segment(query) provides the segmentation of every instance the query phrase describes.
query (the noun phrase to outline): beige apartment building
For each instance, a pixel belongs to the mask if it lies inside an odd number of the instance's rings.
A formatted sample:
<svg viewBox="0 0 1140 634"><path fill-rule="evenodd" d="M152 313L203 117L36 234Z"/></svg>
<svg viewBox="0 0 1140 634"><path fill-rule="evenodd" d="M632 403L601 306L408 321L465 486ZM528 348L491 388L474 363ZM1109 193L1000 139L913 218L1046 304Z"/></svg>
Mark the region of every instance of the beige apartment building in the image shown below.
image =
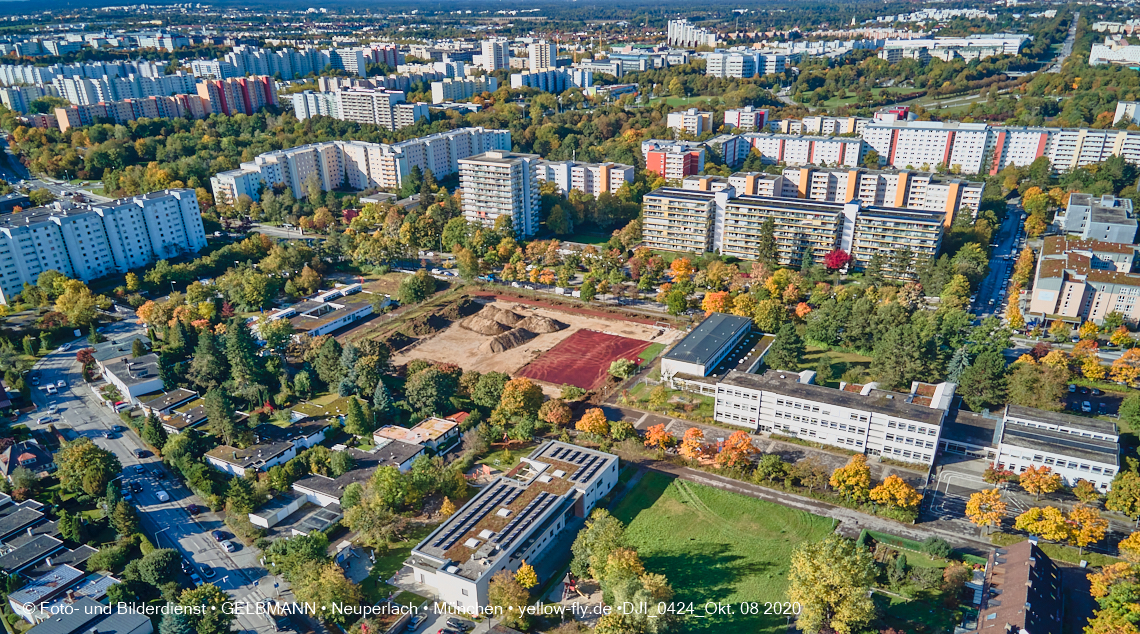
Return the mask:
<svg viewBox="0 0 1140 634"><path fill-rule="evenodd" d="M1071 240L1061 236L1051 236L1045 239L1037 266L1034 284L1029 300L1027 315L1048 323L1059 320L1077 324L1089 319L1099 324L1109 312L1120 312L1128 322L1135 324L1140 320L1140 274L1132 273L1136 260L1135 248L1131 245L1091 240Z"/></svg>
<svg viewBox="0 0 1140 634"><path fill-rule="evenodd" d="M974 182L933 173L889 170L847 169L831 169L806 166L785 168L783 175L788 181L795 184L798 197L830 202L848 202L857 199L866 205L921 210L946 212L946 222L949 226L960 211L976 217L984 187L984 182Z"/></svg>

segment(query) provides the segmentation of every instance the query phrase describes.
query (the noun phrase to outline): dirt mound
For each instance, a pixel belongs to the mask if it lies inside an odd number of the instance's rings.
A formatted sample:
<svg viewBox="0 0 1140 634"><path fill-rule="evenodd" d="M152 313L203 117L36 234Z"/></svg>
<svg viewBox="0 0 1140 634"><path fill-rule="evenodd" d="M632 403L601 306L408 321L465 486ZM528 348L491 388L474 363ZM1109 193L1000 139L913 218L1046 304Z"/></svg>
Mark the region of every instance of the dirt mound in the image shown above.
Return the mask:
<svg viewBox="0 0 1140 634"><path fill-rule="evenodd" d="M567 328L568 325L550 318L538 315L532 315L527 317L517 324L515 328L522 328L532 332L540 334L545 333L552 333Z"/></svg>
<svg viewBox="0 0 1140 634"><path fill-rule="evenodd" d="M478 312L483 308L483 304L475 301L469 297L464 297L457 301L449 304L439 310L439 315L449 320L455 321L472 315Z"/></svg>
<svg viewBox="0 0 1140 634"><path fill-rule="evenodd" d="M478 315L505 325L513 327L524 319L523 317L508 309L504 309L493 305L489 305L477 314Z"/></svg>
<svg viewBox="0 0 1140 634"><path fill-rule="evenodd" d="M388 344L392 351L397 351L414 343L418 340L417 339L409 336L402 332L397 331L386 338L384 342Z"/></svg>
<svg viewBox="0 0 1140 634"><path fill-rule="evenodd" d="M480 346L481 351L489 353L495 353L504 352L514 348L537 336L536 334L528 330L521 328L515 328L505 333L495 336Z"/></svg>
<svg viewBox="0 0 1140 634"><path fill-rule="evenodd" d="M430 314L416 318L410 322L401 330L410 336L416 337L420 337L433 334L448 327L451 322L442 316L435 314Z"/></svg>
<svg viewBox="0 0 1140 634"><path fill-rule="evenodd" d="M458 323L463 328L482 335L494 336L503 334L510 330L510 327L492 319L485 317L482 310L481 312L466 318Z"/></svg>

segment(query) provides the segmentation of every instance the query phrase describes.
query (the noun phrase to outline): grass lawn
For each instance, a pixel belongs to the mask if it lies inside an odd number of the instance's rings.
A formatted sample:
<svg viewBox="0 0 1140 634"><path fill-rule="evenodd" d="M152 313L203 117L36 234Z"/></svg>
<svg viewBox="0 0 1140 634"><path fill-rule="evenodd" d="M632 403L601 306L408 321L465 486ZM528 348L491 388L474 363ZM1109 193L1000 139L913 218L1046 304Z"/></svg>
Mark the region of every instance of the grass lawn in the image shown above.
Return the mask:
<svg viewBox="0 0 1140 634"><path fill-rule="evenodd" d="M503 471L508 471L519 463L523 457L527 456L536 445L533 442L528 444L516 446L490 453L478 461L478 464L485 464L495 469Z"/></svg>
<svg viewBox="0 0 1140 634"><path fill-rule="evenodd" d="M423 602L425 598L410 592L403 591L385 582L403 567L403 563L408 557L412 549L436 527L432 526L416 526L407 536L406 540L395 544L383 553L377 553L376 560L368 576L360 585L364 599L367 604L374 605L385 599L394 591L400 592L395 598L396 602L405 605L417 605Z"/></svg>
<svg viewBox="0 0 1140 634"><path fill-rule="evenodd" d="M643 364L650 362L663 352L666 346L662 343L651 343L639 356L639 358Z"/></svg>
<svg viewBox="0 0 1140 634"><path fill-rule="evenodd" d="M626 537L639 551L647 570L666 575L675 592L675 601L703 606L707 601L736 605L743 602L785 601L790 550L800 542L821 540L832 531L832 520L737 494L682 481L660 473L647 472L637 485L611 512L628 525ZM783 616L741 614L687 618L679 629L691 633L748 632L783 633L787 623Z"/></svg>
<svg viewBox="0 0 1140 634"><path fill-rule="evenodd" d="M609 241L611 236L606 234L584 233L575 233L568 236L561 237L561 240L565 242L573 242L585 244L604 244Z"/></svg>
<svg viewBox="0 0 1140 634"><path fill-rule="evenodd" d="M674 417L698 421L703 418L713 418L716 401L713 397L679 390L667 390L669 397L666 414ZM655 410L647 403L650 393L656 386L651 386L646 383L638 383L629 391L631 398L637 401L630 404L649 410Z"/></svg>
<svg viewBox="0 0 1140 634"><path fill-rule="evenodd" d="M869 369L872 358L853 353L830 350L808 345L805 349L805 353L799 369L804 370L809 369L814 370L819 362L821 356L827 354L832 360L832 373L835 379L830 386L837 387L839 379L845 371L853 367L860 367L865 370Z"/></svg>
<svg viewBox="0 0 1140 634"><path fill-rule="evenodd" d="M889 95L894 94L902 94L918 92L919 90L912 87L901 87L894 86L890 87L880 87L871 89L872 96L876 98L882 97L884 93ZM826 108L837 108L841 106L853 104L858 100L853 93L843 98L834 97L822 103L822 106Z"/></svg>
<svg viewBox="0 0 1140 634"><path fill-rule="evenodd" d="M650 103L656 103L664 100L667 105L675 107L692 105L704 101L716 103L720 103L720 97L712 96L671 97L657 97L650 100Z"/></svg>
<svg viewBox="0 0 1140 634"><path fill-rule="evenodd" d="M876 593L873 599L879 608L883 620L893 627L900 628L904 631L943 633L953 632L955 624L959 622L958 614L954 611L938 606L933 606L929 602L918 600L908 600Z"/></svg>

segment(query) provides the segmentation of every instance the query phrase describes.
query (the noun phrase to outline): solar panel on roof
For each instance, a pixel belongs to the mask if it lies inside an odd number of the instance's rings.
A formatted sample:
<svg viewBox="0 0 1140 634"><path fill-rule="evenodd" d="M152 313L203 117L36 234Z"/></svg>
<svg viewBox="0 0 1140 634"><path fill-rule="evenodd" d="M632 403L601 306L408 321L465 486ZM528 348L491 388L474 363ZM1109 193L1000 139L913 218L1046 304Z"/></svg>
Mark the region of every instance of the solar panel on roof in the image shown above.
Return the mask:
<svg viewBox="0 0 1140 634"><path fill-rule="evenodd" d="M449 549L461 537L465 534L499 503L501 499L507 495L511 487L500 482L485 496L481 502L458 518L449 530L433 543L433 547L441 547L445 550Z"/></svg>
<svg viewBox="0 0 1140 634"><path fill-rule="evenodd" d="M577 482L584 472L590 468L590 466L602 459L596 456L590 456L590 459L579 467L571 476L569 480L573 482Z"/></svg>
<svg viewBox="0 0 1140 634"><path fill-rule="evenodd" d="M510 531L503 531L498 541L501 544L510 544L517 536L521 532L527 529L533 524L534 518L541 517L548 507L552 505L559 497L554 495L550 495L540 499L541 500L526 517L525 519L520 515L516 524L512 527ZM536 503L539 499L540 498L536 498Z"/></svg>
<svg viewBox="0 0 1140 634"><path fill-rule="evenodd" d="M587 458L593 458L592 454L587 453L582 451L583 455L577 458L574 462L576 464L581 464L587 460Z"/></svg>

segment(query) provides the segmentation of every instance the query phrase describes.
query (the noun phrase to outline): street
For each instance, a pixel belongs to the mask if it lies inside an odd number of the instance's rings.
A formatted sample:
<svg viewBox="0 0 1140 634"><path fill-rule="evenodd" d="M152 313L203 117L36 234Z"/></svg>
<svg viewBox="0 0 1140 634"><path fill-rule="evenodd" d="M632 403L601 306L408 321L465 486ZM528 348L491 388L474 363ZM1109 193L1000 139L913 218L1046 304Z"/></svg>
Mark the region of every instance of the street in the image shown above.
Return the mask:
<svg viewBox="0 0 1140 634"><path fill-rule="evenodd" d="M1068 31L1067 37L1063 44L1061 49L1051 66L1047 70L1048 73L1058 73L1060 72L1064 62L1072 53L1075 41L1077 25L1080 16L1080 12L1074 12L1071 25Z"/></svg>
<svg viewBox="0 0 1140 634"><path fill-rule="evenodd" d="M220 518L207 510L193 518L184 507L192 503L204 508L203 502L195 496L152 455L138 460L133 451L146 448L133 430L127 429L111 438L106 435L116 426L126 427L116 414L104 406L82 380L76 352L86 346L85 340L77 340L67 352L56 351L44 357L34 366L44 386L63 380L68 385L55 396L49 396L41 389L32 389L32 399L39 411L22 417L22 422L33 428L48 406L57 405L60 410L57 426L71 427L77 435L92 438L97 445L114 452L124 467L123 482L139 482L144 489L133 497L145 532L156 547L175 548L199 570L204 563L216 571L216 575L204 581L213 583L236 599L255 604L275 596L274 583L283 583L269 575L259 561L261 553L250 547L242 547L234 553L227 553L210 535L211 530L228 531ZM236 626L242 632L275 632L273 625L262 615L238 615ZM141 332L141 327L132 322L120 322L106 327L104 334L110 340ZM166 502L158 502L158 490L166 490L171 498ZM282 585L286 600L293 598ZM161 479L155 476L159 473L167 474Z"/></svg>
<svg viewBox="0 0 1140 634"><path fill-rule="evenodd" d="M980 285L971 309L972 313L983 319L990 316L1002 316L1004 312L1002 307L1004 302L1009 280L1018 255L1022 235L1021 224L1021 208L1017 205L1008 203L1006 217L993 239L996 246L991 246L990 268L989 272Z"/></svg>

